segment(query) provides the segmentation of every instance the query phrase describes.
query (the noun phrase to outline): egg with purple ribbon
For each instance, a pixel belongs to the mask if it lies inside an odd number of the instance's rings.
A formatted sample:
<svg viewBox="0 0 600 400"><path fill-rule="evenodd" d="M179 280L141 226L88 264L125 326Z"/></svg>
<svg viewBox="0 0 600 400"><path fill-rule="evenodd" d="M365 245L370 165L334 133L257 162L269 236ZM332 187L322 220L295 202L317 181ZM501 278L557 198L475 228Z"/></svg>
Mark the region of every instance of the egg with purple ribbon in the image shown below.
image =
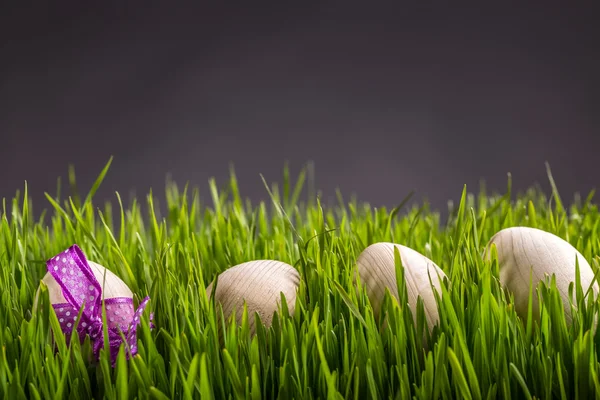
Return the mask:
<svg viewBox="0 0 600 400"><path fill-rule="evenodd" d="M106 268L94 262L87 260L83 252L76 244L63 252L50 258L47 262L47 273L42 280L48 289L49 298L68 343L74 328L82 341L88 334L92 340L95 356L104 345L103 330L102 305L105 306L111 356L114 363L122 341L121 333L125 336L127 357L137 354L136 329L149 298L147 297L141 302L137 310L134 309L133 294L129 287L116 275ZM76 320L80 310L82 310L81 321Z"/></svg>
<svg viewBox="0 0 600 400"><path fill-rule="evenodd" d="M129 287L116 275L112 272L104 267L92 261L87 261L92 271L95 278L103 289L104 299L106 307L107 319L109 323L109 328L120 326L125 332L128 326L124 326L133 319L133 294ZM61 286L49 271L43 279L44 284L47 286L50 300L56 313L63 330L70 330L77 314L78 310L74 310L65 297ZM94 285L88 285L87 290L94 290ZM84 274L80 271L73 271L74 274ZM92 300L88 295L87 300ZM82 294L85 296L85 290Z"/></svg>

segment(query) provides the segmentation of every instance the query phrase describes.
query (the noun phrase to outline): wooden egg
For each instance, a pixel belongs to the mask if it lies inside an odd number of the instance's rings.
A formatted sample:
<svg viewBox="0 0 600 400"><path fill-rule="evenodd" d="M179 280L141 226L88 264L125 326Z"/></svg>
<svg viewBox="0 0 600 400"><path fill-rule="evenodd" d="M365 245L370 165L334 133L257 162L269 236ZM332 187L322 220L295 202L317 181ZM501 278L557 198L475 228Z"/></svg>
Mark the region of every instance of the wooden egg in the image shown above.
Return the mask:
<svg viewBox="0 0 600 400"><path fill-rule="evenodd" d="M442 295L440 280L446 276L442 270L432 261L418 252L410 248L399 244L380 242L368 246L357 258L358 272L361 282L366 288L367 295L371 304L376 318L379 317L386 287L397 300L398 296L394 257L394 247L398 248L404 270L409 304L416 326L417 318L416 309L418 295L423 299L424 311L430 331L439 320L439 315L433 290L434 286L440 296Z"/></svg>
<svg viewBox="0 0 600 400"><path fill-rule="evenodd" d="M491 246L496 245L498 258L500 279L501 284L513 294L515 311L521 318L526 319L528 306L530 278L530 269L532 273L533 297L533 314L534 320L539 320L539 307L537 294L535 289L540 282L554 274L556 278L556 285L562 296L566 320L569 325L572 321L572 317L569 302L568 288L571 282L575 283L576 276L575 271L577 258L579 264L582 289L585 294L592 283L594 274L588 262L579 251L568 242L553 234L539 229L527 227L511 227L500 231L491 238L486 249L486 259L491 260ZM594 295L598 294L598 285L595 281L592 288ZM575 301L575 291L572 299Z"/></svg>
<svg viewBox="0 0 600 400"><path fill-rule="evenodd" d="M108 328L113 329L120 328L123 332L127 332L128 327L134 317L134 311L133 294L129 287L117 276L112 272L99 264L86 260L91 269L102 290L107 316ZM61 286L51 274L47 273L42 280L48 289L48 295L61 327L68 341L70 340L70 333L73 326L76 322L76 317L78 310L69 303L63 294ZM38 289L34 302L34 311L37 307L38 297L40 292ZM73 273L76 275L82 272L73 267ZM80 336L83 341L84 333L81 333Z"/></svg>
<svg viewBox="0 0 600 400"><path fill-rule="evenodd" d="M273 260L256 260L243 263L227 269L218 276L217 288L214 294L215 304L222 306L223 314L227 321L235 310L237 325L241 324L245 301L247 305L249 329L252 335L256 332L254 313L257 312L267 328L271 326L273 316L281 302L281 293L284 293L290 315L293 315L295 309L296 293L300 283L300 276L297 270L287 263ZM210 299L213 294L212 283L207 287L207 293Z"/></svg>

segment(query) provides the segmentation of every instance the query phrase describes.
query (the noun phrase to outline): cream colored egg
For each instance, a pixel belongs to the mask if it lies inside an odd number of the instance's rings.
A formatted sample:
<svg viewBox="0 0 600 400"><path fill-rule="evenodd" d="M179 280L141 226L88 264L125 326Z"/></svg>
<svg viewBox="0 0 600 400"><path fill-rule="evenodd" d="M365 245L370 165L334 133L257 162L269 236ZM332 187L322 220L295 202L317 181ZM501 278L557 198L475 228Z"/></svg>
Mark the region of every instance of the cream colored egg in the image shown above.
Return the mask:
<svg viewBox="0 0 600 400"><path fill-rule="evenodd" d="M222 306L223 314L227 320L235 310L237 324L241 325L244 303L246 301L248 312L250 334L254 334L256 330L255 325L254 312L258 313L262 322L267 328L271 326L274 313L278 311L281 303L281 293L284 293L290 315L294 314L297 289L300 284L300 276L297 270L287 263L273 260L256 260L243 263L227 269L218 276L217 287L214 295L215 303ZM206 288L209 298L213 295L212 283Z"/></svg>
<svg viewBox="0 0 600 400"><path fill-rule="evenodd" d="M438 294L442 295L440 280L446 277L443 271L432 261L418 252L408 247L399 244L380 242L368 246L359 256L357 260L358 271L361 281L365 288L375 316L379 316L386 289L398 300L398 295L394 256L394 247L398 248L404 270L407 291L408 303L413 315L415 325L417 316L416 309L418 296L422 298L428 326L431 331L434 325L439 322L439 315L433 289L435 287Z"/></svg>
<svg viewBox="0 0 600 400"><path fill-rule="evenodd" d="M514 295L514 305L516 313L522 318L526 320L529 296L530 270L532 271L533 297L533 316L536 321L539 317L539 309L538 298L535 290L540 282L554 274L556 278L556 285L562 297L567 323L573 322L569 302L568 288L571 282L575 283L576 258L579 264L581 284L584 294L592 284L594 274L588 262L579 251L568 242L553 234L539 229L527 227L511 227L500 231L491 238L486 249L486 259L491 260L491 245L496 246L498 256L500 283ZM595 297L598 293L598 284L594 283L592 289ZM575 301L575 292L572 299Z"/></svg>

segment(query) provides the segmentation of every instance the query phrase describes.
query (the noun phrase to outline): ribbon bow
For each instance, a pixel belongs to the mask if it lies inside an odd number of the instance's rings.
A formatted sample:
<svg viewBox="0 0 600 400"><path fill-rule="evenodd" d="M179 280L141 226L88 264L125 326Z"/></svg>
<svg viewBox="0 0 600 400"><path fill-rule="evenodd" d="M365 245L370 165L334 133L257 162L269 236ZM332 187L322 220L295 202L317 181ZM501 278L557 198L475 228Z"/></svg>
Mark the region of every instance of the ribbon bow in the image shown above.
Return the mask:
<svg viewBox="0 0 600 400"><path fill-rule="evenodd" d="M104 337L102 315L102 290L100 284L94 275L83 252L77 245L73 245L62 253L55 256L47 261L47 270L55 279L62 289L62 293L68 303L52 304L63 332L69 341L74 324L78 322L77 331L82 342L86 334L90 336L95 357L99 358L99 352L104 344ZM114 366L120 346L123 341L120 332L124 333L127 359L137 353L137 337L136 332L140 317L149 301L149 297L145 297L135 312L132 298L126 297L117 297L104 300L106 309L111 359ZM83 304L84 305L81 321L77 321L77 315Z"/></svg>

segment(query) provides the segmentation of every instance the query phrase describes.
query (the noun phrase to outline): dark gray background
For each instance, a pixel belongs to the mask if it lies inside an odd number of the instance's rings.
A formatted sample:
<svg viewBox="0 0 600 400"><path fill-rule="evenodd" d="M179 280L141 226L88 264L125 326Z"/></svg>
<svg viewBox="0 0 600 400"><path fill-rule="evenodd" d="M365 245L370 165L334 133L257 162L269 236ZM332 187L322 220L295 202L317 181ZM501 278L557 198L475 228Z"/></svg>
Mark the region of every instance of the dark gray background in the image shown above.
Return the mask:
<svg viewBox="0 0 600 400"><path fill-rule="evenodd" d="M353 5L343 1L317 4L210 7L197 2L147 3L126 6L104 1L93 7L70 1L49 7L41 2L35 7L2 6L0 32L2 56L0 86L0 197L11 197L27 182L38 208L48 205L41 193L54 193L58 176L66 178L68 163L74 163L82 191L86 191L110 156L116 157L97 199L114 199L114 193L145 195L151 187L162 195L167 173L183 185L187 180L207 194L209 176L225 183L230 162L234 162L243 195L258 199L267 197L258 173L271 181L280 180L284 161L289 160L294 174L308 160L314 160L317 187L331 198L336 187L374 205L395 205L411 190L416 190L416 200L427 196L435 207L445 208L447 199L459 199L463 184L476 191L482 178L490 189L504 190L509 171L518 190L538 182L548 189L544 162L549 161L563 197L570 199L576 190L585 194L598 185L599 76L600 67L599 16L592 2L507 6L410 5L406 2Z"/></svg>

